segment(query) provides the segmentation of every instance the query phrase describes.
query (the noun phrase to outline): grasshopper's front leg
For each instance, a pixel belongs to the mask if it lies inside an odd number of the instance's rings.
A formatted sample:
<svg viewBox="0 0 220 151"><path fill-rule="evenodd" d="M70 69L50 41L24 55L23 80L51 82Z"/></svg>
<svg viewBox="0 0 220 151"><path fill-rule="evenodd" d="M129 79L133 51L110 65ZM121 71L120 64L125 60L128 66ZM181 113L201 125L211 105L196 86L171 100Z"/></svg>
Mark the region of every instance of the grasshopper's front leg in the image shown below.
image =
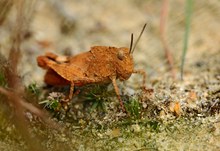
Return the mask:
<svg viewBox="0 0 220 151"><path fill-rule="evenodd" d="M148 89L150 88L147 89L145 85L146 81L146 78L147 76L144 70L134 70L133 73L141 74L143 76L142 87L141 85L142 93L142 100L141 98L142 102L144 98L144 94L152 94L153 90L154 89Z"/></svg>
<svg viewBox="0 0 220 151"><path fill-rule="evenodd" d="M112 81L116 94L119 101L122 109L124 113L125 112L126 112L123 102L120 96L119 89L116 82L116 77L115 76L110 78Z"/></svg>
<svg viewBox="0 0 220 151"><path fill-rule="evenodd" d="M133 73L141 74L143 76L142 87L141 86L142 90L146 90L146 85L145 87L146 82L146 78L147 76L145 71L143 70L134 70Z"/></svg>

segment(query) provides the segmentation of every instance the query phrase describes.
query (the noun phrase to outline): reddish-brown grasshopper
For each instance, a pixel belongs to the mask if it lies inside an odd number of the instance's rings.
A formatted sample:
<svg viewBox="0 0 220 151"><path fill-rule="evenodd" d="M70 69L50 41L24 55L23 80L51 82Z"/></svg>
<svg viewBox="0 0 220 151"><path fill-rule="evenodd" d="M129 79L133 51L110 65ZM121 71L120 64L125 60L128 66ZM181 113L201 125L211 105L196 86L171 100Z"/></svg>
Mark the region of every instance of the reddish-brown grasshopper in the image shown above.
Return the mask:
<svg viewBox="0 0 220 151"><path fill-rule="evenodd" d="M133 57L133 53L138 42L144 31L146 24L145 24L140 34L133 47L133 34L131 34L131 39L130 48L121 47L121 48L102 46L97 46L91 47L91 50L74 56L68 57L62 56L58 56L52 53L48 53L43 56L38 56L37 61L39 66L47 70L44 79L45 83L52 85L66 85L70 84L70 91L68 100L72 99L74 90L74 86L80 86L88 84L97 83L113 83L114 88L122 109L124 112L125 110L122 99L121 99L118 86L117 87L116 79L123 81L128 80L132 73L138 73L143 75L143 88L145 88L145 83L146 75L143 70L135 70L134 67Z"/></svg>

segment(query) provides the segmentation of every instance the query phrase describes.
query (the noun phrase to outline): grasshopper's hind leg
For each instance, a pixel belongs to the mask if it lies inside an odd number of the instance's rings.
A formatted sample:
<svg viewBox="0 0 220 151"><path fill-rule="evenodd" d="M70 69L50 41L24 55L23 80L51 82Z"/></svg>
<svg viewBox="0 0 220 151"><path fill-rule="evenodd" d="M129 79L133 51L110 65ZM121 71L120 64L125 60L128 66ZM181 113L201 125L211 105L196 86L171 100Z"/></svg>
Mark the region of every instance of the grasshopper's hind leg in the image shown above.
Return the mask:
<svg viewBox="0 0 220 151"><path fill-rule="evenodd" d="M63 107L64 107L65 110L69 109L68 108L68 104L73 97L74 87L74 83L72 82L71 81L70 86L69 94L66 98L66 99L61 102Z"/></svg>
<svg viewBox="0 0 220 151"><path fill-rule="evenodd" d="M73 96L79 94L80 90L77 90L75 91L74 86L75 86L74 82L72 82L70 83L70 91L69 91L69 97L68 97L69 101L73 98ZM75 91L75 92L74 91Z"/></svg>
<svg viewBox="0 0 220 151"><path fill-rule="evenodd" d="M71 82L70 85L69 98L68 97L69 101L72 99L74 90L74 82Z"/></svg>

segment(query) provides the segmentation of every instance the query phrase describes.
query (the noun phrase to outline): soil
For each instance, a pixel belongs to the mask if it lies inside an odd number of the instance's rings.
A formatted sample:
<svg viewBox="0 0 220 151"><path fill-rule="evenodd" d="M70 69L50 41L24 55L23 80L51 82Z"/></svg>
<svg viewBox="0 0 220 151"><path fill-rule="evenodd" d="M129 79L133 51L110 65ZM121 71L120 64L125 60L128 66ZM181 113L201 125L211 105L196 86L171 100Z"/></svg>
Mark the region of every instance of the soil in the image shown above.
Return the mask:
<svg viewBox="0 0 220 151"><path fill-rule="evenodd" d="M35 116L28 112L26 114L30 123L30 134L39 141L46 150L134 150L132 151L143 150L220 150L220 46L220 34L219 30L220 4L217 0L208 1L204 0L194 1L188 48L185 60L184 81L180 81L180 68L185 26L185 1L169 1L169 17L167 21L165 34L168 44L173 55L177 78L173 80L164 56L164 52L160 37L159 27L162 2L153 0L146 1L134 0L109 1L105 0L92 0L75 1L65 0L61 2L57 0L39 1L33 1L25 2L25 15L26 19L25 26L26 37L21 46L22 56L19 66L19 72L25 86L35 83L41 93L39 97L40 102L47 100L58 100L68 94L68 87L62 88L45 88L43 78L46 71L37 66L36 57L50 51L62 55L73 55L90 50L90 46L102 46L129 47L131 32L136 40L144 24L147 23L147 27L133 55L136 69L143 69L147 74L146 86L154 91L143 93L139 88L141 81L141 76L134 74L129 80L124 83L117 81L128 112L127 115L121 111L119 103L111 85L96 85L77 87L80 92L69 105L69 110L64 110L61 106L58 110L52 107L48 111L51 115L53 120L60 125L59 129L44 127ZM8 151L17 150L28 150L26 141L19 135L19 131L11 121L13 114L6 118L0 114L0 150ZM16 8L12 6L5 17L4 22L0 22L0 51L7 58L11 45L11 38L16 20ZM45 108L45 104L40 107Z"/></svg>

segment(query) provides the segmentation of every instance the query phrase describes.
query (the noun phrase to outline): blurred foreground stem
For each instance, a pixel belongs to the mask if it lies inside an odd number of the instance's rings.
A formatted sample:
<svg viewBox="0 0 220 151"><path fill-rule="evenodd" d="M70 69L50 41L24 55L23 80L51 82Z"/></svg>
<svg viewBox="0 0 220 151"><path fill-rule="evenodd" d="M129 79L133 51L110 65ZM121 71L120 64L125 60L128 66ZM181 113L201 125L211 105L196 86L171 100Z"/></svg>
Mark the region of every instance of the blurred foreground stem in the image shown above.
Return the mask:
<svg viewBox="0 0 220 151"><path fill-rule="evenodd" d="M161 12L160 25L160 30L161 40L164 48L165 54L165 56L167 60L168 66L169 64L170 71L174 80L176 77L176 71L174 65L173 57L171 53L170 49L167 43L167 41L165 37L165 27L168 14L168 12L169 0L163 0L163 4Z"/></svg>

